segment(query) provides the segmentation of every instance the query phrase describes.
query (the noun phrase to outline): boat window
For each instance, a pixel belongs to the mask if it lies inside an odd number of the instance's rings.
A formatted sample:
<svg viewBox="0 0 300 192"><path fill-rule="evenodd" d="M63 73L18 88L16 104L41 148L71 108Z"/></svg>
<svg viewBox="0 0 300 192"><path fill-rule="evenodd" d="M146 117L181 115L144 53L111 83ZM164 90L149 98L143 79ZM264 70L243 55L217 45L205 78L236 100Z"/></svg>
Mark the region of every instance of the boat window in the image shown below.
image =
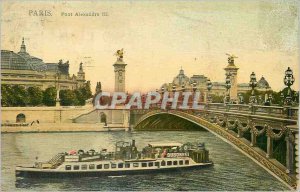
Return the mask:
<svg viewBox="0 0 300 192"><path fill-rule="evenodd" d="M142 167L147 167L147 163L142 163Z"/></svg>
<svg viewBox="0 0 300 192"><path fill-rule="evenodd" d="M75 170L79 170L79 165L74 165L73 168Z"/></svg>
<svg viewBox="0 0 300 192"><path fill-rule="evenodd" d="M111 164L111 168L116 168L116 164Z"/></svg>
<svg viewBox="0 0 300 192"><path fill-rule="evenodd" d="M85 164L83 165L81 165L81 170L87 170L87 165Z"/></svg>
<svg viewBox="0 0 300 192"><path fill-rule="evenodd" d="M104 164L104 169L109 169L109 164Z"/></svg>
<svg viewBox="0 0 300 192"><path fill-rule="evenodd" d="M71 165L66 165L65 168L65 170L71 170Z"/></svg>
<svg viewBox="0 0 300 192"><path fill-rule="evenodd" d="M179 165L183 165L183 160L180 160L179 163Z"/></svg>
<svg viewBox="0 0 300 192"><path fill-rule="evenodd" d="M124 166L124 164L123 163L119 163L118 166L118 168L123 168Z"/></svg>
<svg viewBox="0 0 300 192"><path fill-rule="evenodd" d="M149 162L148 165L149 167L153 167L153 162Z"/></svg>
<svg viewBox="0 0 300 192"><path fill-rule="evenodd" d="M189 165L189 160L185 160L185 165Z"/></svg>
<svg viewBox="0 0 300 192"><path fill-rule="evenodd" d="M95 165L94 164L90 164L89 167L89 169L95 169Z"/></svg>
<svg viewBox="0 0 300 192"><path fill-rule="evenodd" d="M163 160L161 163L161 166L165 166L166 164L165 160L164 162Z"/></svg>
<svg viewBox="0 0 300 192"><path fill-rule="evenodd" d="M172 165L172 161L167 161L167 165Z"/></svg>
<svg viewBox="0 0 300 192"><path fill-rule="evenodd" d="M130 163L125 163L125 168L130 168Z"/></svg>
<svg viewBox="0 0 300 192"><path fill-rule="evenodd" d="M102 169L102 164L100 164L95 167L98 169Z"/></svg>
<svg viewBox="0 0 300 192"><path fill-rule="evenodd" d="M139 163L133 163L133 167L139 167Z"/></svg>
<svg viewBox="0 0 300 192"><path fill-rule="evenodd" d="M159 166L159 162L155 162L155 166Z"/></svg>
<svg viewBox="0 0 300 192"><path fill-rule="evenodd" d="M177 161L173 161L173 165L177 165L179 163Z"/></svg>

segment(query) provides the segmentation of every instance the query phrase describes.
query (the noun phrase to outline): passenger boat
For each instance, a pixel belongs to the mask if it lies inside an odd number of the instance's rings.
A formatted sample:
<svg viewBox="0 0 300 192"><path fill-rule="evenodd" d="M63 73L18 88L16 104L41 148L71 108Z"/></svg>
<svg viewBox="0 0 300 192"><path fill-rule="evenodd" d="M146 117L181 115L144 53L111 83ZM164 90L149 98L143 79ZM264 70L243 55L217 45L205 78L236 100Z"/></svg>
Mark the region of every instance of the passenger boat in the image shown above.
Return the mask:
<svg viewBox="0 0 300 192"><path fill-rule="evenodd" d="M116 143L114 152L109 152L105 149L97 151L92 149L88 151L79 150L77 151L74 150L67 153L59 153L47 162L36 162L34 166L30 167L16 166L16 177L58 177L93 176L115 176L133 174L139 174L155 172L172 171L191 168L197 168L212 165L212 163L209 159L209 151L205 149L204 143L195 143L197 144L187 143L183 144L179 143L150 143L140 151L138 151L134 140L131 142L126 142L120 141Z"/></svg>

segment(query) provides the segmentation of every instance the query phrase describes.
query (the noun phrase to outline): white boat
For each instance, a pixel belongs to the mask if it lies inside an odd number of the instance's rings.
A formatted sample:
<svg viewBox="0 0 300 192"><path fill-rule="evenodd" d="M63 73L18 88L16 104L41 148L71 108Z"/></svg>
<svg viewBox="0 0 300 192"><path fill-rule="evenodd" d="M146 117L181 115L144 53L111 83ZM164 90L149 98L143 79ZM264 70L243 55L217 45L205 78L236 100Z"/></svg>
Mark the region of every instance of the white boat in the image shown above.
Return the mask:
<svg viewBox="0 0 300 192"><path fill-rule="evenodd" d="M197 168L212 165L212 163L209 159L209 152L205 148L204 143L193 144L189 143L184 144L178 143L151 143L141 151L137 151L134 139L132 143L126 142L117 142L115 152L107 152L107 150L101 150L97 152L94 150L90 150L86 152L82 150L74 151L74 150L68 153L60 153L47 162L36 162L34 166L30 167L16 166L16 177L53 177L98 176L106 175L107 176L116 176L132 174L145 174L155 172L175 171L178 170L192 168Z"/></svg>

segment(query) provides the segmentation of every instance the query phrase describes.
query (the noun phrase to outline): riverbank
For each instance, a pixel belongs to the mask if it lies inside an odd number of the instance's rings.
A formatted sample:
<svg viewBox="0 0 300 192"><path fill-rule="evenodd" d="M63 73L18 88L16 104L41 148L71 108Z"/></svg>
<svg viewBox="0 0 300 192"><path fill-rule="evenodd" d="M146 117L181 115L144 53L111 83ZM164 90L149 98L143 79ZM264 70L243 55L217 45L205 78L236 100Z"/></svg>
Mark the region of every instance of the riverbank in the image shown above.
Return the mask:
<svg viewBox="0 0 300 192"><path fill-rule="evenodd" d="M1 129L1 133L40 133L47 132L45 133L52 132L97 132L118 131L125 131L126 129L121 127L123 126L121 125L108 125L108 127L105 127L103 123L94 124L90 124L70 123L39 123L41 124L34 123L36 124L25 126L2 126Z"/></svg>

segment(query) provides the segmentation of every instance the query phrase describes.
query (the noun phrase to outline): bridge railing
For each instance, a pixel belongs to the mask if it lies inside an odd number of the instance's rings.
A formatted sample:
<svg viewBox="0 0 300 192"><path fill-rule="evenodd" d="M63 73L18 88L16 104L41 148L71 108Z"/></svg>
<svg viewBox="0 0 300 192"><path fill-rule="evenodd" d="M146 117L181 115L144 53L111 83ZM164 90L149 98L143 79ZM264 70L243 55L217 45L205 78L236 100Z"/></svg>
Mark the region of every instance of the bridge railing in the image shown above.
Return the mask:
<svg viewBox="0 0 300 192"><path fill-rule="evenodd" d="M299 108L298 107L284 106L283 107L279 106L272 106L252 105L233 104L213 103L202 103L200 104L205 106L205 110L218 111L236 112L241 113L256 115L260 115L276 117L281 118L294 119L298 119L298 112Z"/></svg>

